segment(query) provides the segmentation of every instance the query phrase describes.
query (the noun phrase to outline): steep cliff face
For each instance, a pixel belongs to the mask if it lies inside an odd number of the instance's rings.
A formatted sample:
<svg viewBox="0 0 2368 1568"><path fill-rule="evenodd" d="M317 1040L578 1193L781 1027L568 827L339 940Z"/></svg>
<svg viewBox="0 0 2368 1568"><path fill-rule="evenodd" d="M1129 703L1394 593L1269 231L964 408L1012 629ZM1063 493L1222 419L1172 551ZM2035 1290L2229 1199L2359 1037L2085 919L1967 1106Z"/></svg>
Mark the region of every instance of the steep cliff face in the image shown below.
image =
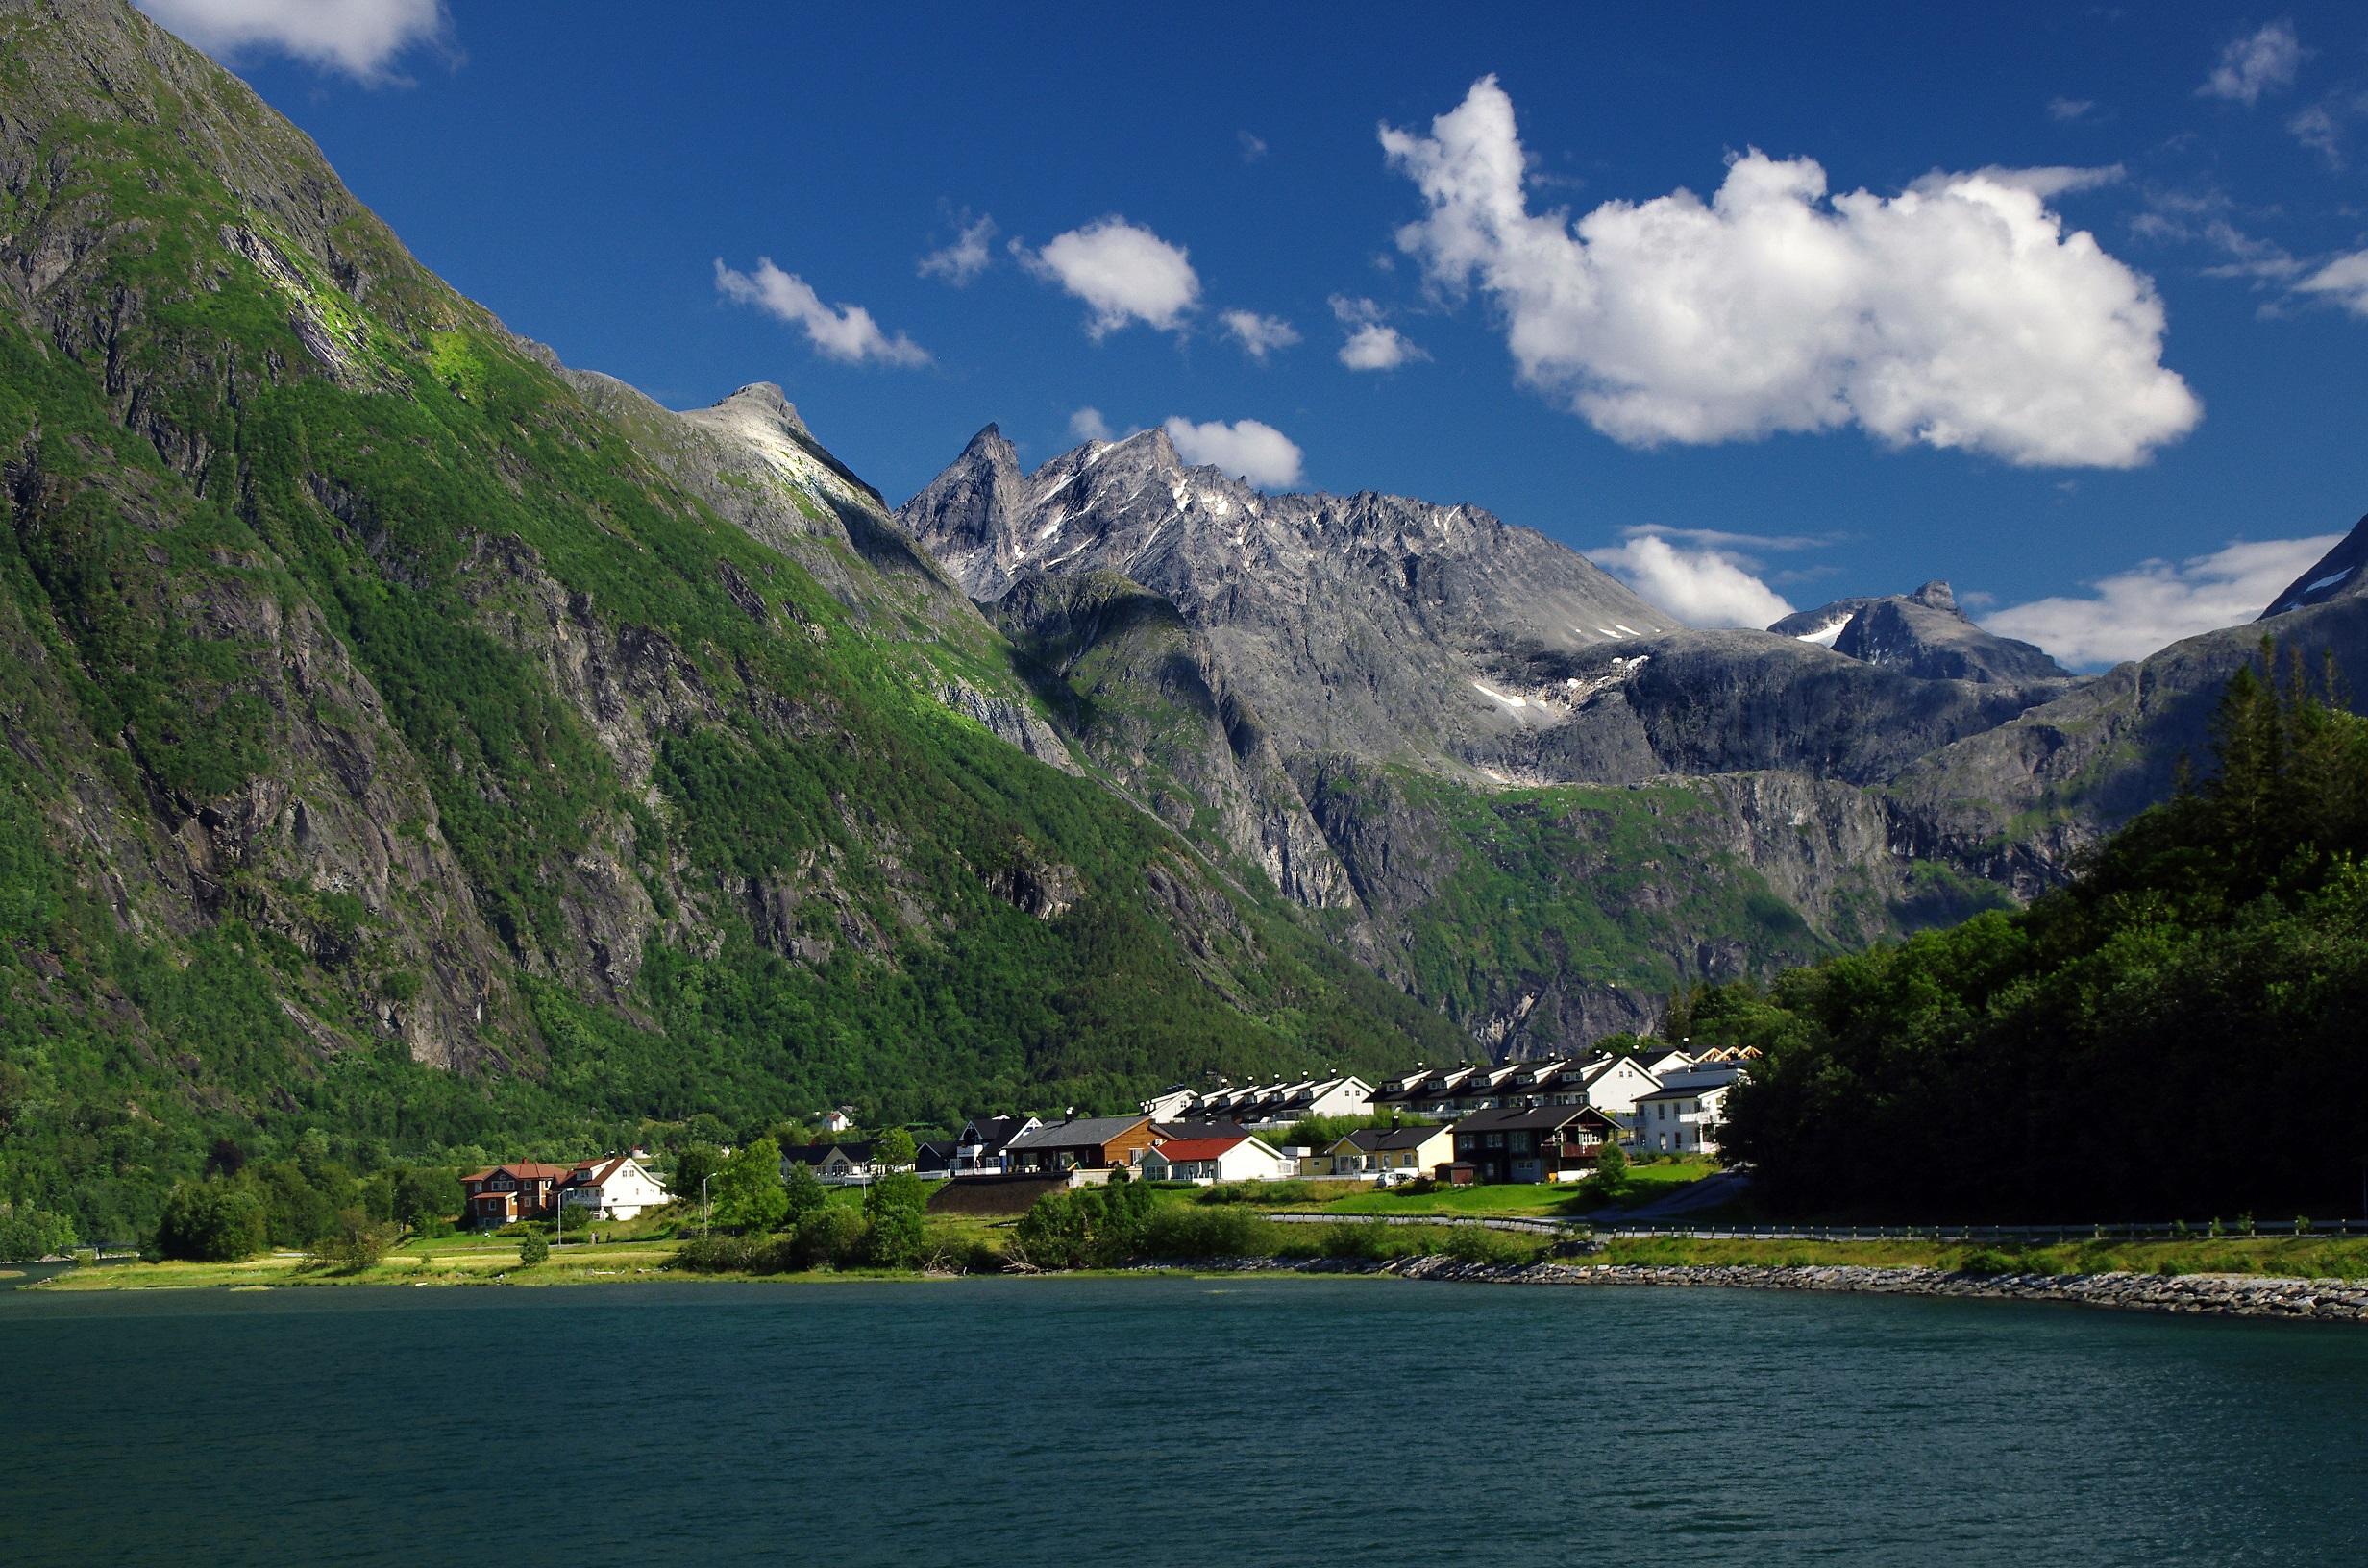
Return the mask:
<svg viewBox="0 0 2368 1568"><path fill-rule="evenodd" d="M985 1104L1117 1103L1155 1077L1397 1063L1451 1030L1320 941L1266 887L1096 781L1049 722L1036 671L769 385L679 416L604 378L567 372L423 271L290 129L237 83L120 4L0 2L0 1173L88 1216L153 1200L156 1173L190 1172L213 1137L272 1138L307 1121L413 1153L475 1140L609 1144L640 1118L716 1112L734 1125L854 1098L882 1120L956 1116ZM1226 694L1212 692L1242 818L1267 823L1255 786L1277 771ZM1320 847L1283 822L1267 869L1314 903L1325 897Z"/></svg>

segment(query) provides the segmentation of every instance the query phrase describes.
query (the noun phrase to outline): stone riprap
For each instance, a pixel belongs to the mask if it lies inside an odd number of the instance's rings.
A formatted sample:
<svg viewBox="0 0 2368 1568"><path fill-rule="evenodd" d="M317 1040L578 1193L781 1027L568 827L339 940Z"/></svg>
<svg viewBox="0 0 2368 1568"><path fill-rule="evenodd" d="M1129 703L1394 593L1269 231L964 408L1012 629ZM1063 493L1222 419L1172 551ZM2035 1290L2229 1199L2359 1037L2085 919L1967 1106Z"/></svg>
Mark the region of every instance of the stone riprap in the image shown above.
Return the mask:
<svg viewBox="0 0 2368 1568"><path fill-rule="evenodd" d="M1418 1280L1536 1286L1620 1286L1801 1290L2057 1302L2120 1310L2368 1324L2368 1281L2197 1274L2175 1276L2116 1272L2077 1275L1963 1273L1935 1268L1849 1265L1654 1265L1551 1262L1523 1265L1465 1262L1440 1254L1373 1263L1341 1260L1256 1259L1218 1265L1251 1270L1388 1273Z"/></svg>

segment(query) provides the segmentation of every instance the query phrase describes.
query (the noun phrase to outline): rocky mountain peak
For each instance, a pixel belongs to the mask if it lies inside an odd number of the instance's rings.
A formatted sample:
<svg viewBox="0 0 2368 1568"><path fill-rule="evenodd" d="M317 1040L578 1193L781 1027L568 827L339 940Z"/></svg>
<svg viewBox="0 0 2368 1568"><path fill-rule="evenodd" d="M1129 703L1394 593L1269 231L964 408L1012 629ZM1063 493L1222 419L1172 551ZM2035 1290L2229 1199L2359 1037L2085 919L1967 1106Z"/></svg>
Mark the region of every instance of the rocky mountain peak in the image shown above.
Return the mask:
<svg viewBox="0 0 2368 1568"><path fill-rule="evenodd" d="M1934 579L1926 582L1907 597L1909 601L1931 608L1961 615L1949 582L1943 579Z"/></svg>
<svg viewBox="0 0 2368 1568"><path fill-rule="evenodd" d="M2264 620L2342 599L2368 595L2368 517L2363 517L2344 538L2280 594L2258 619Z"/></svg>

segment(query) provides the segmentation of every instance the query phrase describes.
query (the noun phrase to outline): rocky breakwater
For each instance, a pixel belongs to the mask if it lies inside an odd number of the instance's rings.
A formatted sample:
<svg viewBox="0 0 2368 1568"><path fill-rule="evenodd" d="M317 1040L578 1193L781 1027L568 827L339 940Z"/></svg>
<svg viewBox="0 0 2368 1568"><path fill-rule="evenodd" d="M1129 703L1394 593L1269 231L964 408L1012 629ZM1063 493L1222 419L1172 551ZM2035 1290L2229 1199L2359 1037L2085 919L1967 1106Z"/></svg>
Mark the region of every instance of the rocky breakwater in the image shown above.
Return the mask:
<svg viewBox="0 0 2368 1568"><path fill-rule="evenodd" d="M1977 1274L1933 1268L1847 1265L1659 1265L1545 1262L1517 1266L1460 1262L1441 1255L1390 1262L1384 1271L1414 1279L1552 1286L1659 1286L1824 1291L2061 1302L2112 1309L2226 1316L2368 1323L2368 1281L2218 1275L2153 1275L2120 1272L2083 1275Z"/></svg>

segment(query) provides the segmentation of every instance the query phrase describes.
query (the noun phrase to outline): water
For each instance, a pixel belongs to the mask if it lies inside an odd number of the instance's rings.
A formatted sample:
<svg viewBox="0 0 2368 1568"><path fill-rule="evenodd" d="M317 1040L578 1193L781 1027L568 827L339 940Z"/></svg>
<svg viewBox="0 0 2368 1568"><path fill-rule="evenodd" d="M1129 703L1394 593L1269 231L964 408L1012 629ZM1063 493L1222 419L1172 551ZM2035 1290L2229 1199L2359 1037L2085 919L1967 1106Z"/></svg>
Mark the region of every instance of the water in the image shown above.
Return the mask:
<svg viewBox="0 0 2368 1568"><path fill-rule="evenodd" d="M0 1384L10 1402L0 1470L0 1562L643 1564L696 1561L1021 1565L1098 1559L1196 1568L1276 1563L2354 1562L2368 1560L2368 1332L2138 1316L2069 1308L1707 1290L1507 1288L1359 1279L1249 1278L776 1285L673 1284L537 1289L368 1288L82 1296L0 1292Z"/></svg>

